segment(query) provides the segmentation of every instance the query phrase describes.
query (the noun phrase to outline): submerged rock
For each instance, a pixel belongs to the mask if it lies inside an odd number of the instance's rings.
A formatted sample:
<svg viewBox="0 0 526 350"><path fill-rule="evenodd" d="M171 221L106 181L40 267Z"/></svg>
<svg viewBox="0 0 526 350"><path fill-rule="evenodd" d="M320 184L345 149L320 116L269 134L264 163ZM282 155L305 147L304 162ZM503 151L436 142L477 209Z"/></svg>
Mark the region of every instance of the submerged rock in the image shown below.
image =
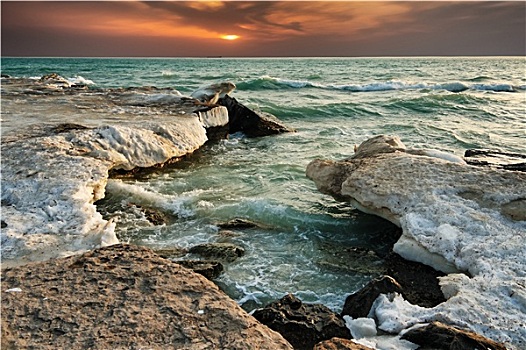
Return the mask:
<svg viewBox="0 0 526 350"><path fill-rule="evenodd" d="M417 349L428 350L506 350L506 346L481 336L475 333L449 326L439 322L433 322L425 326L411 329L401 337L421 346Z"/></svg>
<svg viewBox="0 0 526 350"><path fill-rule="evenodd" d="M15 268L8 268L2 271L2 349L36 348L41 349L196 349L293 349L282 336L262 325L244 311L215 285L203 277L177 264L158 256L146 248L128 245L115 245L90 252L79 256L31 264Z"/></svg>
<svg viewBox="0 0 526 350"><path fill-rule="evenodd" d="M255 222L248 220L240 218L236 218L225 222L218 223L216 224L219 228L224 229L245 229L256 228L261 227L261 225Z"/></svg>
<svg viewBox="0 0 526 350"><path fill-rule="evenodd" d="M241 132L250 137L256 137L273 135L288 132L295 131L283 125L275 116L270 114L261 112L257 112L250 109L237 101L236 99L227 95L217 101L220 105L224 106L228 109L229 119L229 132L232 133Z"/></svg>
<svg viewBox="0 0 526 350"><path fill-rule="evenodd" d="M197 254L203 257L208 258L212 258L228 262L232 262L241 257L245 254L244 248L238 246L230 243L205 243L190 248L189 253Z"/></svg>
<svg viewBox="0 0 526 350"><path fill-rule="evenodd" d="M257 309L253 314L255 318L272 329L278 332L291 343L294 349L310 350L319 342L336 337L350 339L351 335L349 329L345 326L345 322L342 317L336 314L326 307L320 304L307 304L290 294L277 301L272 303L261 309Z"/></svg>
<svg viewBox="0 0 526 350"><path fill-rule="evenodd" d="M526 217L526 174L518 171L508 171L467 165L461 157L434 150L408 150L397 137L382 135L366 141L356 149L356 154L342 161L314 160L307 166L307 176L313 180L320 191L349 202L360 210L383 217L401 227L403 234L392 249L406 259L421 262L449 274L438 279L446 301L432 308L423 308L411 304L399 296L391 300L381 295L375 304L374 313L380 329L396 334L414 324L436 320L464 327L514 348L524 348L526 336L524 303L526 292L523 281L526 251ZM464 270L469 275L457 273Z"/></svg>

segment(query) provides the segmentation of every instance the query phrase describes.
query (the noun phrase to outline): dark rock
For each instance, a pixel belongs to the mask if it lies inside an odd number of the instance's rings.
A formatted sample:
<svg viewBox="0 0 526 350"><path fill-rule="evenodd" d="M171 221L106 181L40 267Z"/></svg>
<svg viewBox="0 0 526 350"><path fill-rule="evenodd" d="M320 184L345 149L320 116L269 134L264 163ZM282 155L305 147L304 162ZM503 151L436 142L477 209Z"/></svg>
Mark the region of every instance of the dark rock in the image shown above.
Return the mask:
<svg viewBox="0 0 526 350"><path fill-rule="evenodd" d="M347 339L339 338L335 337L335 338L321 342L315 345L313 350L373 350L372 348L359 344Z"/></svg>
<svg viewBox="0 0 526 350"><path fill-rule="evenodd" d="M77 256L3 269L1 279L2 349L160 349L292 349L282 336L262 325L244 311L213 283L202 276L171 261L160 257L148 248L121 244L99 249Z"/></svg>
<svg viewBox="0 0 526 350"><path fill-rule="evenodd" d="M487 166L500 169L518 171L526 172L526 155L522 154L507 152L502 152L498 150L484 149L469 149L465 151L464 159L468 164L478 166Z"/></svg>
<svg viewBox="0 0 526 350"><path fill-rule="evenodd" d="M505 346L501 344L470 331L464 330L446 325L439 322L433 322L426 326L410 330L401 337L413 343L420 345L419 349L424 350L506 350Z"/></svg>
<svg viewBox="0 0 526 350"><path fill-rule="evenodd" d="M3 72L0 76L2 78L11 78L11 76L7 74L3 74Z"/></svg>
<svg viewBox="0 0 526 350"><path fill-rule="evenodd" d="M402 288L398 282L391 277L385 275L374 279L367 284L367 285L357 292L347 297L345 301L341 316L348 315L354 318L358 318L367 317L374 302L380 294L386 294L395 292L398 293L402 293Z"/></svg>
<svg viewBox="0 0 526 350"><path fill-rule="evenodd" d="M233 244L227 243L208 243L195 246L189 249L189 253L197 254L203 257L208 258L212 258L217 259L223 261L230 262L234 261L245 254L245 250L243 248Z"/></svg>
<svg viewBox="0 0 526 350"><path fill-rule="evenodd" d="M227 222L219 223L216 224L219 228L224 229L247 229L261 227L259 224L248 220L239 218L235 218Z"/></svg>
<svg viewBox="0 0 526 350"><path fill-rule="evenodd" d="M1 228L6 228L8 225L5 221L1 220Z"/></svg>
<svg viewBox="0 0 526 350"><path fill-rule="evenodd" d="M295 349L313 349L314 345L322 341L337 337L351 339L351 335L349 330L345 325L343 318L326 307L320 304L307 304L290 294L277 301L272 303L261 309L256 310L252 315L258 320L272 329L282 334L282 336L290 342Z"/></svg>
<svg viewBox="0 0 526 350"><path fill-rule="evenodd" d="M222 264L220 262L216 261L191 260L190 260L184 260L180 261L173 261L200 274L210 280L217 279L215 278L219 277L224 269Z"/></svg>
<svg viewBox="0 0 526 350"><path fill-rule="evenodd" d="M430 308L435 306L445 301L443 294L439 285L438 277L444 276L446 274L426 265L416 262L408 261L392 251L385 259L387 269L386 273L397 281L402 288L404 298L411 303L417 305Z"/></svg>
<svg viewBox="0 0 526 350"><path fill-rule="evenodd" d="M63 124L59 124L56 126L52 127L51 132L55 134L57 134L67 132L73 130L81 130L88 129L88 127L79 124L71 123L61 123Z"/></svg>
<svg viewBox="0 0 526 350"><path fill-rule="evenodd" d="M224 106L228 109L229 119L229 132L231 133L242 132L249 137L254 137L267 136L287 132L292 132L293 130L285 126L275 117L267 113L262 113L256 112L241 104L236 99L227 95L219 100L217 104Z"/></svg>

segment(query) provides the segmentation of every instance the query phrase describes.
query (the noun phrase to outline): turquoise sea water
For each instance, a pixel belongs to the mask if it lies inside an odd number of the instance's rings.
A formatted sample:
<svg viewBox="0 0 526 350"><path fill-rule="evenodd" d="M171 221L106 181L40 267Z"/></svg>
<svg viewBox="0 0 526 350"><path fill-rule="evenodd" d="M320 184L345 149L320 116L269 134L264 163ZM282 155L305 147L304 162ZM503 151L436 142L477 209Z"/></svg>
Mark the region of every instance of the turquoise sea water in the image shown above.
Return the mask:
<svg viewBox="0 0 526 350"><path fill-rule="evenodd" d="M231 95L251 108L272 113L298 132L271 137L249 139L240 134L209 145L175 167L137 179L111 181L107 190L109 199L101 210L117 218L117 231L120 239L157 248L179 246L186 247L205 242L231 242L245 247L246 255L230 265L216 282L248 310L291 292L310 302L322 302L338 311L346 295L357 290L371 278L372 274L342 263L337 259L354 247L369 248L383 255L393 242L391 225L377 218L363 214L318 192L312 182L305 177L305 167L314 158L341 159L352 155L353 147L371 136L384 133L399 135L407 146L418 148L433 148L461 155L466 148L498 148L504 151L523 152L526 133L526 58L495 57L491 58L399 58L225 59L87 59L62 58L36 59L2 58L2 74L20 77L39 77L52 71L68 78L94 82L95 87L147 86L172 87L187 95L201 85L227 80L235 83L237 88ZM172 224L153 227L143 218L126 210L128 202L157 207L173 213L176 218ZM265 228L245 230L227 236L219 234L216 223L237 217L245 218L262 224Z"/></svg>

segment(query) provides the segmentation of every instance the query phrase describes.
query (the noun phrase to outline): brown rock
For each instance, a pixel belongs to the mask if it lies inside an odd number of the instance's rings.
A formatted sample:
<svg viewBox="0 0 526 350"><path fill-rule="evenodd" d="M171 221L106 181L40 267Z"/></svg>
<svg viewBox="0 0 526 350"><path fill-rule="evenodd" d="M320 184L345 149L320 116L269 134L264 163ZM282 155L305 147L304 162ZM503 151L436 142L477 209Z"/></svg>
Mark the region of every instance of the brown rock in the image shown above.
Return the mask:
<svg viewBox="0 0 526 350"><path fill-rule="evenodd" d="M402 288L399 283L390 276L384 275L371 281L359 291L347 297L341 315L348 315L354 318L368 317L367 316L374 302L380 294L386 294L394 292L398 293L402 293Z"/></svg>
<svg viewBox="0 0 526 350"><path fill-rule="evenodd" d="M29 349L244 349L291 349L290 345L278 334L261 325L222 292L214 284L198 274L160 257L147 248L128 245L116 245L89 252L82 255L2 270L2 348Z"/></svg>
<svg viewBox="0 0 526 350"><path fill-rule="evenodd" d="M329 340L324 341L319 343L314 346L313 350L373 350L373 349L363 345L356 343L351 340L339 338L336 337Z"/></svg>
<svg viewBox="0 0 526 350"><path fill-rule="evenodd" d="M272 329L278 332L291 343L294 349L313 349L314 345L321 341L330 339L334 337L346 338L350 339L351 335L342 317L336 314L326 307L320 304L307 304L302 302L290 293L278 301L272 303L261 309L256 310L252 315L258 320Z"/></svg>
<svg viewBox="0 0 526 350"><path fill-rule="evenodd" d="M419 349L424 350L507 350L504 345L496 342L473 332L464 330L446 325L439 322L433 322L424 327L417 328L409 331L402 336L402 338L414 343L420 345Z"/></svg>

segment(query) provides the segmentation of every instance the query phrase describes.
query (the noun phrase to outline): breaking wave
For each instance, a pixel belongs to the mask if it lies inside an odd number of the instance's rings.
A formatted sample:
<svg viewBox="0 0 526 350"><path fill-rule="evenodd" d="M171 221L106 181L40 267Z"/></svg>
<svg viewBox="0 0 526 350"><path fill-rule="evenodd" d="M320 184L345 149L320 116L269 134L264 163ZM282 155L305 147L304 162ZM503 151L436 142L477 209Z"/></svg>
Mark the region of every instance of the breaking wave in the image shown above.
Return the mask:
<svg viewBox="0 0 526 350"><path fill-rule="evenodd" d="M432 90L446 90L452 92L460 92L468 90L503 92L516 92L520 90L525 90L525 85L517 86L507 83L476 83L478 84L459 82L432 83L424 82L409 82L397 80L393 80L363 84L323 84L306 80L297 80L285 79L268 76L263 76L258 78L237 83L238 89L243 90L266 90L311 88L329 90L335 90L355 92L371 92L401 90L417 90L421 89Z"/></svg>

